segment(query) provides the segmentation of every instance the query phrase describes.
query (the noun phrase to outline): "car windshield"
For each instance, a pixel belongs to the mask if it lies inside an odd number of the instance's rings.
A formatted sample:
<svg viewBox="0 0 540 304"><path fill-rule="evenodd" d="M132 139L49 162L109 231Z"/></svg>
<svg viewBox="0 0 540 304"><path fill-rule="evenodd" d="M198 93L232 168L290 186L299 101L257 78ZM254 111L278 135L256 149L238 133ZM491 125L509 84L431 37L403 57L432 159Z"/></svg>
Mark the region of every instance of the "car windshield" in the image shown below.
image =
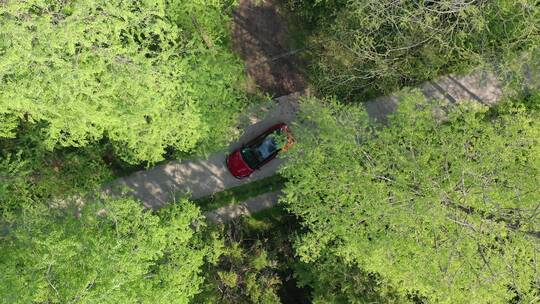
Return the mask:
<svg viewBox="0 0 540 304"><path fill-rule="evenodd" d="M243 159L250 168L254 169L259 165L260 161L256 153L257 152L251 149L253 148L247 147L241 149L241 154Z"/></svg>
<svg viewBox="0 0 540 304"><path fill-rule="evenodd" d="M257 168L260 164L273 155L278 149L278 144L275 137L276 133L282 133L280 132L274 132L265 137L263 140L251 146L246 147L241 150L242 157L249 167L253 169Z"/></svg>

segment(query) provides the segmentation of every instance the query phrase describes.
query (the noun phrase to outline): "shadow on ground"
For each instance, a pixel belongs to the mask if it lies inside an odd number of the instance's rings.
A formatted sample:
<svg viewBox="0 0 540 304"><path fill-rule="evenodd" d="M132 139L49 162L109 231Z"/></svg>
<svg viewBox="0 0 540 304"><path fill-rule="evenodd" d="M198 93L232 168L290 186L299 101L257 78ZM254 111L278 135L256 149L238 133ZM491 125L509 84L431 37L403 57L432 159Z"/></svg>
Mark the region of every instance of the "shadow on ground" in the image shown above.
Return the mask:
<svg viewBox="0 0 540 304"><path fill-rule="evenodd" d="M298 69L300 62L287 47L287 26L285 18L278 13L272 1L262 1L240 0L238 8L233 12L233 30L232 37L234 50L245 60L247 74L257 85L259 89L275 97L282 96L304 90L306 86L306 81Z"/></svg>

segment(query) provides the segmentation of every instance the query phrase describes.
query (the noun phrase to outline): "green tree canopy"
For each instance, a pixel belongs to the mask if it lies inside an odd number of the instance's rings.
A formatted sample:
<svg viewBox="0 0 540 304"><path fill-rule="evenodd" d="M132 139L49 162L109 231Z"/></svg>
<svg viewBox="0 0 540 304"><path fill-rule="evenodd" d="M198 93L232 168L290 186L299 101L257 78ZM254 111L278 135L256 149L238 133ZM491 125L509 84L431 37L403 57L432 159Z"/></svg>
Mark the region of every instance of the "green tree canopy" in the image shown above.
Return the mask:
<svg viewBox="0 0 540 304"><path fill-rule="evenodd" d="M181 152L189 152L200 147L211 147L229 140L236 116L243 106L243 95L236 88L243 73L241 65L227 47L227 13L233 1L227 0L204 1L200 0L154 0L128 1L112 0L57 1L41 0L19 1L7 0L0 5L0 137L13 137L17 132L16 126L22 121L37 124L45 135L43 140L49 149L56 147L82 147L106 137L111 141L120 157L131 163L161 160L166 148L172 147Z"/></svg>
<svg viewBox="0 0 540 304"><path fill-rule="evenodd" d="M230 243L226 241L223 253L220 257L218 265L211 265L205 274L207 280L202 292L197 297L195 302L212 304L216 303L247 303L276 304L281 302L277 294L277 290L280 286L281 282L276 270L278 262L274 260L271 260L266 250L262 247L259 241L253 247L248 250L242 248L240 243Z"/></svg>
<svg viewBox="0 0 540 304"><path fill-rule="evenodd" d="M143 209L140 203L128 200L108 201L103 207L93 204L83 208L80 218L76 218L65 209L48 211L41 208L26 209L21 217L2 237L0 266L2 270L2 283L0 287L0 298L3 303L67 303L71 302L86 303L187 303L198 292L203 280L201 270L204 263L208 261L213 262L220 253L220 244L206 235L198 208L187 202L181 202L161 211L157 215Z"/></svg>
<svg viewBox="0 0 540 304"><path fill-rule="evenodd" d="M539 218L540 144L539 112L519 104L506 103L493 110L471 102L443 108L426 104L421 94L405 94L401 96L397 113L391 118L387 127L373 130L367 127L366 113L358 107L346 107L309 99L302 103L300 117L305 123L294 127L297 142L289 151L289 159L282 171L288 180L283 201L289 210L300 217L307 232L301 235L296 243L296 250L302 261L316 268L312 273L321 275L310 279L314 286L330 288L315 291L321 304L343 296L351 303L358 303L357 280L350 279L357 270L378 275L402 295L426 297L434 303L505 303L512 298L528 302L538 298L540 271L538 262L540 222ZM350 271L331 265L337 261L349 266ZM445 111L444 117L434 118L434 112ZM529 104L539 103L539 96Z"/></svg>
<svg viewBox="0 0 540 304"><path fill-rule="evenodd" d="M309 46L310 51L308 56L311 62L312 81L324 94L338 95L342 101L353 101L367 93L376 94L392 92L402 86L432 79L441 74L465 70L485 62L502 61L534 46L540 44L540 9L536 0L499 0L487 1L423 0L419 1L369 0L288 0L288 7L301 17L303 27L309 28L305 43Z"/></svg>

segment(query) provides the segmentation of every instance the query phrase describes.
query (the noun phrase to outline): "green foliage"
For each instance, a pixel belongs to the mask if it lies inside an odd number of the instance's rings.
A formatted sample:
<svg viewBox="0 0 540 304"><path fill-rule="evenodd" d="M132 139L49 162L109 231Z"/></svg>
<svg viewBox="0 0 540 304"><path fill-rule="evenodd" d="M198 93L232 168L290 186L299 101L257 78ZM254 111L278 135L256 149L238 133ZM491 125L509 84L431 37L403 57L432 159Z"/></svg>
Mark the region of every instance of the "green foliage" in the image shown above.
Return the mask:
<svg viewBox="0 0 540 304"><path fill-rule="evenodd" d="M241 203L253 197L281 189L284 184L284 179L279 175L274 175L239 186L227 189L223 191L215 193L210 196L194 200L194 201L201 210L203 212L220 208L228 205Z"/></svg>
<svg viewBox="0 0 540 304"><path fill-rule="evenodd" d="M3 303L66 303L70 302L91 303L187 303L198 292L203 279L200 275L202 265L207 261L214 261L220 252L218 243L204 237L204 227L198 209L193 205L184 201L156 215L142 209L140 203L127 200L108 201L101 209L95 204L84 206L79 218L74 218L66 209L48 211L41 208L25 209L23 214L2 239L0 250L3 279L0 288L0 298Z"/></svg>
<svg viewBox="0 0 540 304"><path fill-rule="evenodd" d="M242 240L233 240L226 238L225 243L224 254L220 257L219 262L215 267L211 265L206 274L207 281L204 287L204 291L198 296L196 302L205 303L260 303L269 304L280 303L277 291L281 283L281 281L277 273L277 261L269 260L268 254L259 241L246 248L242 248Z"/></svg>
<svg viewBox="0 0 540 304"><path fill-rule="evenodd" d="M299 285L309 287L313 290L312 299L312 303L320 304L331 303L406 303L413 298L400 295L381 279L380 276L374 273L367 273L356 267L349 265L339 258L332 255L328 255L320 258L318 263L311 264L297 263L294 270Z"/></svg>
<svg viewBox="0 0 540 304"><path fill-rule="evenodd" d="M368 0L363 1L345 0L288 0L288 7L311 28L311 36L304 42L309 51L308 58L311 62L312 82L325 94L339 96L342 101L356 101L362 97L391 92L404 85L409 85L432 79L441 74L464 71L480 64L507 60L516 54L540 45L540 8L535 0L457 1L452 0L420 1Z"/></svg>
<svg viewBox="0 0 540 304"><path fill-rule="evenodd" d="M292 266L296 263L289 238L290 233L297 228L296 219L280 207L275 207L248 217L243 217L224 226L217 227L224 240L224 253L216 265L209 265L205 272L207 280L203 291L196 298L194 303L307 303L307 292L297 287L292 275Z"/></svg>
<svg viewBox="0 0 540 304"><path fill-rule="evenodd" d="M0 220L9 222L13 221L16 216L15 211L22 205L31 204L28 181L28 172L26 168L26 162L21 161L20 153L15 155L9 154L4 158L0 158Z"/></svg>
<svg viewBox="0 0 540 304"><path fill-rule="evenodd" d="M337 12L346 7L348 0L289 0L284 2L285 8L290 11L296 16L300 17L302 21L308 25L310 30L317 30L317 26L324 22L328 22L336 17Z"/></svg>
<svg viewBox="0 0 540 304"><path fill-rule="evenodd" d="M15 137L16 134L14 130L15 130L18 124L18 120L15 116L3 114L0 114L0 138L11 138Z"/></svg>
<svg viewBox="0 0 540 304"><path fill-rule="evenodd" d="M303 263L324 271L314 270L313 286L336 286L334 295L315 290L324 299L344 297L350 302L359 301L355 296L356 281L346 279L358 269L365 273L379 274L385 285L393 286L398 294L424 297L435 303L504 303L512 299L528 302L538 297L540 270L535 260L539 250L539 239L533 235L540 230L538 212L540 169L540 113L519 103L505 103L494 109L467 103L443 109L447 112L445 121L433 119L434 105L427 105L420 94L403 93L400 99L398 111L390 120L388 127L368 132L366 114L357 107L346 107L314 100L304 100L299 115L304 124L294 126L297 142L289 152L289 159L281 173L288 179L283 200L289 210L300 217L307 232L299 237L296 243L296 251ZM340 261L346 266L323 265Z"/></svg>
<svg viewBox="0 0 540 304"><path fill-rule="evenodd" d="M84 147L103 138L110 140L119 156L130 164L145 161L153 162L161 160L167 147L172 147L180 153L216 147L231 138L230 129L243 105L243 95L235 88L242 75L242 67L226 45L226 14L233 2L229 0L204 1L200 0L84 1L17 1L9 0L0 5L0 116L9 118L0 122L0 137L13 137L18 121L39 125L44 131L44 144L50 149L57 147Z"/></svg>
<svg viewBox="0 0 540 304"><path fill-rule="evenodd" d="M82 194L89 191L93 191L112 178L112 171L101 157L106 152L103 146L92 146L75 149L58 149L51 151L44 147L42 139L46 136L40 130L39 126L23 125L20 133L16 138L0 140L0 198L0 220L12 221L21 208L43 204L52 205L66 197Z"/></svg>
<svg viewBox="0 0 540 304"><path fill-rule="evenodd" d="M503 76L501 78L505 79L505 85L504 90L505 94L510 95L519 96L524 94L528 94L532 95L536 91L540 90L540 47L528 52L520 55L499 65L497 73ZM540 102L536 102L536 108L540 107Z"/></svg>

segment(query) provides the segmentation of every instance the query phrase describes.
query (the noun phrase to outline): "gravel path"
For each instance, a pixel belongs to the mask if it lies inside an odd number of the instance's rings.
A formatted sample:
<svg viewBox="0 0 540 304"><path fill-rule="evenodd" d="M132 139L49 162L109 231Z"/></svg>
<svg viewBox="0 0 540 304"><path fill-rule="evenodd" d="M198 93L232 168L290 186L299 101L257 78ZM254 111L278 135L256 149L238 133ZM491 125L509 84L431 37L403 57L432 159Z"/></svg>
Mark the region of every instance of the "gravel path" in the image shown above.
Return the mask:
<svg viewBox="0 0 540 304"><path fill-rule="evenodd" d="M147 207L155 209L174 201L176 194L184 192L189 193L192 198L198 198L211 195L229 188L252 182L275 174L283 159L276 158L248 178L240 180L233 177L229 172L225 164L226 155L231 151L257 136L272 125L283 122L288 123L292 122L297 104L298 94L293 94L276 99L273 103L258 107L255 115L248 115L245 119L249 124L244 129L243 135L238 142L232 143L227 151L216 153L205 159L199 159L179 161L172 161L155 167L149 170L135 172L131 175L117 180L103 189L102 194L115 197L126 195L132 196L139 200Z"/></svg>
<svg viewBox="0 0 540 304"><path fill-rule="evenodd" d="M112 196L130 195L142 201L146 207L157 208L174 201L175 195L180 192L190 193L192 198L199 198L260 179L274 175L284 159L275 159L247 179L239 180L233 177L228 171L225 165L225 158L228 151L212 154L208 159L200 159L180 161L172 161L149 170L137 172L127 177L120 178L102 190L104 194ZM502 97L502 83L495 78L492 73L480 71L466 76L448 76L442 77L437 80L424 83L420 88L424 95L430 99L445 99L452 103L462 100L474 100L489 105L494 103ZM249 115L245 117L247 125L244 129L244 133L240 140L230 145L229 152L239 147L244 143L255 137L272 125L282 122L289 123L293 122L298 104L299 93L278 98L275 103L264 105L252 111L259 115ZM387 116L397 108L398 96L392 95L378 98L365 103L366 110L373 119L385 122ZM242 211L243 205L227 207L216 211L220 219L215 218L217 222L226 221L243 214L250 214L254 211ZM255 206L258 202L263 206L271 206L277 202L278 195L275 193L268 196L261 196L249 201L252 210L260 210Z"/></svg>
<svg viewBox="0 0 540 304"><path fill-rule="evenodd" d="M468 75L460 76L453 75L441 77L436 80L427 82L419 86L419 88L425 97L429 100L446 100L452 103L465 100L473 100L487 105L491 105L495 103L503 96L502 89L503 84L490 72L482 71L474 72ZM396 110L398 101L398 95L391 95L377 98L371 101L363 103L370 117L381 122L386 122L387 116Z"/></svg>

